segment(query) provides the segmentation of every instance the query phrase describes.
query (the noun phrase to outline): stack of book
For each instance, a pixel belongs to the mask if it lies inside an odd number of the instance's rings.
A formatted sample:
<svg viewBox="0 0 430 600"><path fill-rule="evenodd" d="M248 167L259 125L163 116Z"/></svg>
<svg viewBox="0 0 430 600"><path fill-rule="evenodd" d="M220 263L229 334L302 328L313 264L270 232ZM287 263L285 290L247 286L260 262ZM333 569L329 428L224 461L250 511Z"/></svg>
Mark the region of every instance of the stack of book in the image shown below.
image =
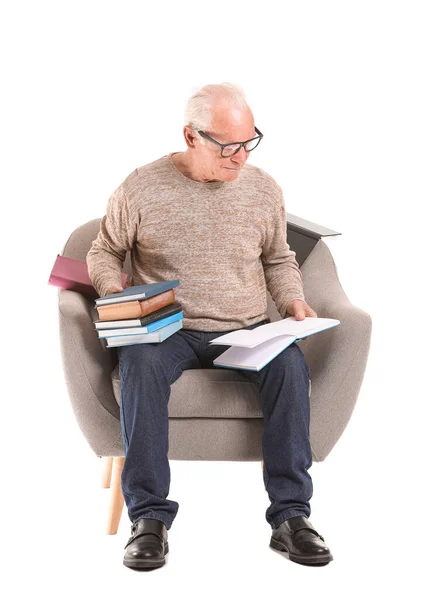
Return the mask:
<svg viewBox="0 0 430 600"><path fill-rule="evenodd" d="M122 291L95 299L95 305L100 319L93 321L99 337L105 339L108 347L112 347L146 343L160 343L183 327L183 316L181 304L176 301L174 290L179 284L179 279L153 283L130 286Z"/></svg>

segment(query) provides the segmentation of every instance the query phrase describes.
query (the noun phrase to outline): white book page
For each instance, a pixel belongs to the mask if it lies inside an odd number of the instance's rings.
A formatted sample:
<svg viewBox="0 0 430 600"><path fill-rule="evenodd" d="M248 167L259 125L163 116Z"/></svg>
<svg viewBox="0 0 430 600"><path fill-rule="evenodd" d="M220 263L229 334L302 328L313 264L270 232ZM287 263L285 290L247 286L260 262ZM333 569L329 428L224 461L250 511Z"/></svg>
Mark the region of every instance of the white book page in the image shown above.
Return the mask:
<svg viewBox="0 0 430 600"><path fill-rule="evenodd" d="M296 338L301 338L340 324L340 320L326 318L308 317L301 321L296 320L294 316L278 321L262 325L252 330L243 329L224 334L208 342L214 344L237 346L252 348L268 340L281 335L292 335Z"/></svg>

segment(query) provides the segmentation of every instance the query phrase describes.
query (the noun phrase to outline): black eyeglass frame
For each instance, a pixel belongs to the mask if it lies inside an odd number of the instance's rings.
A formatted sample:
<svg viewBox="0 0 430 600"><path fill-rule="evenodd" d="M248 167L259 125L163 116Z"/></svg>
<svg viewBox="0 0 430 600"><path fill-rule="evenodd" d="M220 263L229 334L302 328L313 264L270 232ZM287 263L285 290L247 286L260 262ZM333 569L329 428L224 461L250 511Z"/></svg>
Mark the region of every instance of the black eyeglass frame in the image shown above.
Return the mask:
<svg viewBox="0 0 430 600"><path fill-rule="evenodd" d="M239 144L239 146L236 151L232 154L228 156L228 158L232 157L240 150L242 146L244 147L246 143L251 141L257 139L259 140L255 147L250 150L244 150L249 153L254 150L259 144L264 136L258 129L256 126L254 128L258 136L249 139L243 142L231 142L227 144L221 144L216 140L212 138L203 131L198 129L198 133L204 138L219 146L221 149L221 156L225 157L223 153L224 148L228 146Z"/></svg>

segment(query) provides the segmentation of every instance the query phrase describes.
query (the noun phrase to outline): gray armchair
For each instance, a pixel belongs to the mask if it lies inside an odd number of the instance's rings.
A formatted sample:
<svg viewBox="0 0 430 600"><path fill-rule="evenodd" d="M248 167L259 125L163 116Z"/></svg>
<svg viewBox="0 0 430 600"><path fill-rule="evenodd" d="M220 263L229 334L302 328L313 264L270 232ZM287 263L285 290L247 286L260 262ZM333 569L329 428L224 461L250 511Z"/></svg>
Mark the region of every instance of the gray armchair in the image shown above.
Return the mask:
<svg viewBox="0 0 430 600"><path fill-rule="evenodd" d="M288 213L287 241L295 253L303 276L305 299L319 316L340 319L340 325L304 339L299 342L311 372L311 407L310 438L314 462L323 462L338 441L350 419L362 384L369 351L372 325L370 315L350 303L340 284L332 255L323 237L340 234ZM74 291L58 289L60 346L66 383L75 416L83 434L94 452L103 461L102 486L112 488L106 533L116 534L124 503L121 488L121 474L124 458L120 421L120 381L116 348L107 348L104 341L99 339L93 323L98 317L93 300ZM169 460L262 461L263 416L260 409L258 391L238 370L212 368L187 370L172 384L169 405ZM95 219L77 228L71 235L63 248L62 255L84 261L100 227L100 219ZM268 316L272 322L281 319L271 296L267 291ZM129 252L123 270L132 275Z"/></svg>

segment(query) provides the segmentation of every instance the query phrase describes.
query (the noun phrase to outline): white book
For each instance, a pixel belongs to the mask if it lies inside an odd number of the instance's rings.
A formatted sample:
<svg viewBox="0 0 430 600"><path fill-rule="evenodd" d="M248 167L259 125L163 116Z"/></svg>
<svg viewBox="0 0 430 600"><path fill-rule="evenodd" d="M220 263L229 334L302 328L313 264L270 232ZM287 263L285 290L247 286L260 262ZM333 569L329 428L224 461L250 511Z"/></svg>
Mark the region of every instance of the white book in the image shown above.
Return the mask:
<svg viewBox="0 0 430 600"><path fill-rule="evenodd" d="M327 318L307 317L299 322L292 316L282 320L262 325L252 330L240 329L220 336L209 342L211 344L227 345L232 346L213 361L214 366L259 371L289 345L311 335L336 326L340 324L340 320Z"/></svg>

